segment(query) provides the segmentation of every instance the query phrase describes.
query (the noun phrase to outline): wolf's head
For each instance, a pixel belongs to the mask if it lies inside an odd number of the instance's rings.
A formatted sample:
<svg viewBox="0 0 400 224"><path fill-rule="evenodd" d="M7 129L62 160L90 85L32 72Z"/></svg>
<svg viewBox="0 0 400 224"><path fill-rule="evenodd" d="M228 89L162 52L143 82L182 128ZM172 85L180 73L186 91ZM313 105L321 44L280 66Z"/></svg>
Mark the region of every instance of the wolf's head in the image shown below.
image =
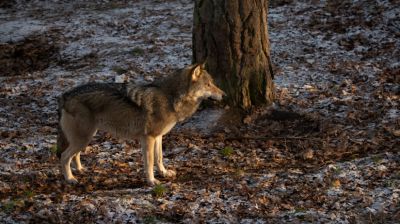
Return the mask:
<svg viewBox="0 0 400 224"><path fill-rule="evenodd" d="M220 101L225 94L225 93L215 85L214 81L209 73L205 69L204 64L197 64L187 68L187 73L189 76L190 83L189 85L188 94L197 100L202 100L208 98Z"/></svg>

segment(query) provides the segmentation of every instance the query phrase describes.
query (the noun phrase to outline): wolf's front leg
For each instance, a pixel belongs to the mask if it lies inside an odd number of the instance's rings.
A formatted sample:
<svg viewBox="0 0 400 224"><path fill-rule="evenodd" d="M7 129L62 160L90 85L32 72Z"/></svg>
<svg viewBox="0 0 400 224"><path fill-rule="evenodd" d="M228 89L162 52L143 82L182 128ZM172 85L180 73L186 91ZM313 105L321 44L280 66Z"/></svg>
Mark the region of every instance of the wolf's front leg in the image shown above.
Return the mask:
<svg viewBox="0 0 400 224"><path fill-rule="evenodd" d="M154 154L155 138L150 136L145 136L141 138L141 143L143 156L144 164L144 170L147 181L149 185L153 185L158 184L161 182L154 178L154 172L153 168L154 164Z"/></svg>
<svg viewBox="0 0 400 224"><path fill-rule="evenodd" d="M157 138L156 136L155 149L154 148L155 155L157 168L162 177L168 177L170 178L176 176L176 172L172 170L168 170L164 168L163 162L162 143L162 136L158 136Z"/></svg>

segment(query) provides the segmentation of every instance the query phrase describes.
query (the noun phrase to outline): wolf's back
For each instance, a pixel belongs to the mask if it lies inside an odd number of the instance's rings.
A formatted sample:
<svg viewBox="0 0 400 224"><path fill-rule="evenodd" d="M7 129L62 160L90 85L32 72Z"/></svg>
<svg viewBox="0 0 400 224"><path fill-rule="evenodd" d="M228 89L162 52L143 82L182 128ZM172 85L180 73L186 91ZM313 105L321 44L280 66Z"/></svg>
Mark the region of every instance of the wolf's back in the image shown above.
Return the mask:
<svg viewBox="0 0 400 224"><path fill-rule="evenodd" d="M62 117L66 115L62 113L74 114L78 110L92 113L96 113L116 105L124 105L126 108L131 107L137 108L139 106L127 97L126 92L126 85L117 83L89 83L74 88L61 95L58 100L58 123L57 150L57 156L60 157L63 152L67 149L70 143L67 138L61 124Z"/></svg>

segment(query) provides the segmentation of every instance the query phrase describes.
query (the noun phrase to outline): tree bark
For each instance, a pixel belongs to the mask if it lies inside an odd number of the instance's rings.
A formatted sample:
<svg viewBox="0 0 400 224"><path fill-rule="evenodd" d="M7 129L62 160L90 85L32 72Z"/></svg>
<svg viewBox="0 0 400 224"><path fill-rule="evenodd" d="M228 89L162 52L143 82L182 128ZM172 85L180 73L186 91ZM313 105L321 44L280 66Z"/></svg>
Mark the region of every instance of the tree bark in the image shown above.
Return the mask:
<svg viewBox="0 0 400 224"><path fill-rule="evenodd" d="M254 105L272 104L274 97L273 72L270 57L270 46L268 36L267 20L268 8L268 0L195 0L193 35L193 63L207 61L207 70L215 79L217 83L228 95L227 102L231 105L247 109Z"/></svg>

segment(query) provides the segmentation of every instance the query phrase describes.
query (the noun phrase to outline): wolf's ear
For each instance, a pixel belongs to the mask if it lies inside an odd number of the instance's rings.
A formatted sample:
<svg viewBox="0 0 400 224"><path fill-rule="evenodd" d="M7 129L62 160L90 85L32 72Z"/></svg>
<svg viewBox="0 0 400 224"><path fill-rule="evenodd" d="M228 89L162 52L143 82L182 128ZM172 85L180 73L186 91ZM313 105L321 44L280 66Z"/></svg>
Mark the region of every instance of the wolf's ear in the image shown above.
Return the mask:
<svg viewBox="0 0 400 224"><path fill-rule="evenodd" d="M201 66L203 65L199 64L198 65L197 64L193 70L192 71L192 75L191 73L192 79L192 81L197 81L201 75L202 71L202 67Z"/></svg>
<svg viewBox="0 0 400 224"><path fill-rule="evenodd" d="M205 70L206 69L206 65L207 61L208 58L207 58L200 64L201 68L201 69Z"/></svg>

